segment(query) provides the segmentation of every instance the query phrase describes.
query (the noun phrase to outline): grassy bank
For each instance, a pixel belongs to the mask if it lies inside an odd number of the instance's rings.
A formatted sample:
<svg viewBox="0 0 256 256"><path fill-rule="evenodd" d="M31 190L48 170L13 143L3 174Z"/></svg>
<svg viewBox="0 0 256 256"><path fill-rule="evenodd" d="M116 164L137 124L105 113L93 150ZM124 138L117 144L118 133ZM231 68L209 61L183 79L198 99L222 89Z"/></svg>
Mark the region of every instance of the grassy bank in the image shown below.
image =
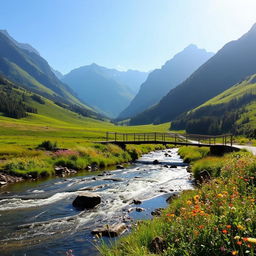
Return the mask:
<svg viewBox="0 0 256 256"><path fill-rule="evenodd" d="M182 255L193 256L218 255L248 255L252 256L256 254L256 241L255 237L256 227L256 208L255 204L256 188L256 176L255 172L256 166L256 158L249 153L243 152L239 152L226 155L221 158L208 157L194 162L192 168L195 173L202 169L211 172L212 176L211 180L192 191L185 191L178 198L173 200L169 207L164 211L161 217L154 218L152 221L145 221L134 227L131 234L122 238L114 245L110 248L103 246L100 250L102 255L109 256L146 256L153 255L178 256ZM152 240L158 236L162 240L158 247L152 245Z"/></svg>
<svg viewBox="0 0 256 256"><path fill-rule="evenodd" d="M83 146L77 145L69 149L58 149L54 150L54 143L48 143L53 151L38 149L27 149L13 145L10 145L0 150L0 170L11 175L27 178L32 176L34 178L50 176L55 174L54 169L55 166L60 166L69 168L75 170L83 170L91 166L102 168L109 166L133 161L145 153L155 150L166 148L161 145L128 145L126 150L122 150L120 147L111 144L105 145L90 143L84 144Z"/></svg>

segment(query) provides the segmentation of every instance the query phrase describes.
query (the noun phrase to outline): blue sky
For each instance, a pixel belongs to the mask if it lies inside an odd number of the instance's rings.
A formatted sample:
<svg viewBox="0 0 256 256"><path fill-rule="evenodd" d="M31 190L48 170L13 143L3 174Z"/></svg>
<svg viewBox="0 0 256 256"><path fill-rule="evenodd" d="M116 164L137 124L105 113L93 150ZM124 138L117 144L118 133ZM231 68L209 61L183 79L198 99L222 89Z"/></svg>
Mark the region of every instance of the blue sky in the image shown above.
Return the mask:
<svg viewBox="0 0 256 256"><path fill-rule="evenodd" d="M256 0L7 0L0 0L1 7L0 12L0 19L1 29L6 29L17 41L29 43L36 48L52 67L64 73L80 66L95 63L105 66L120 69L135 69L148 71L159 67L174 55L192 43L209 51L216 52L226 43L239 37L250 29L256 21Z"/></svg>

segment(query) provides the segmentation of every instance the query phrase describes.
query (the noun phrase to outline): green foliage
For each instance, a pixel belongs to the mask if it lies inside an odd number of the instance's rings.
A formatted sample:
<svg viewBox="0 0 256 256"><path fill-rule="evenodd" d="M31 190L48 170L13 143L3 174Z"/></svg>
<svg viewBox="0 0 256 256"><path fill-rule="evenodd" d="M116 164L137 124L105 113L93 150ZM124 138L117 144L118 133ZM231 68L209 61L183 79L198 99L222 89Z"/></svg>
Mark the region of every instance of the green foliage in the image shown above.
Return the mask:
<svg viewBox="0 0 256 256"><path fill-rule="evenodd" d="M46 141L44 141L40 144L38 146L39 149L44 149L49 151L53 151L57 149L57 142L52 142L48 140Z"/></svg>
<svg viewBox="0 0 256 256"><path fill-rule="evenodd" d="M185 163L190 163L190 162L198 160L208 155L210 151L210 148L208 147L199 147L187 146L183 146L185 147L180 147L178 152L180 156L181 156Z"/></svg>
<svg viewBox="0 0 256 256"><path fill-rule="evenodd" d="M207 171L210 175L212 177L216 177L220 176L221 170L221 169L223 166L223 159L218 157L207 157L200 160L199 160L192 164L192 171L195 179L198 180L200 177L200 175L199 175L201 171Z"/></svg>
<svg viewBox="0 0 256 256"><path fill-rule="evenodd" d="M32 107L28 102L25 92L25 90L21 90L21 88L15 86L10 83L7 80L3 79L0 75L0 112L2 112L5 116L13 118L23 118L27 116L28 116L27 112L33 113L37 113L37 109Z"/></svg>
<svg viewBox="0 0 256 256"><path fill-rule="evenodd" d="M50 163L49 164L49 159L45 159L37 157L32 157L34 158L28 157L24 157L20 158L15 158L11 160L7 161L3 168L4 171L12 175L21 176L27 178L30 176L34 177L32 178L45 177L50 175L53 173L53 169Z"/></svg>
<svg viewBox="0 0 256 256"><path fill-rule="evenodd" d="M38 95L34 94L31 96L32 100L33 100L41 104L45 104L45 101L42 99L43 98Z"/></svg>

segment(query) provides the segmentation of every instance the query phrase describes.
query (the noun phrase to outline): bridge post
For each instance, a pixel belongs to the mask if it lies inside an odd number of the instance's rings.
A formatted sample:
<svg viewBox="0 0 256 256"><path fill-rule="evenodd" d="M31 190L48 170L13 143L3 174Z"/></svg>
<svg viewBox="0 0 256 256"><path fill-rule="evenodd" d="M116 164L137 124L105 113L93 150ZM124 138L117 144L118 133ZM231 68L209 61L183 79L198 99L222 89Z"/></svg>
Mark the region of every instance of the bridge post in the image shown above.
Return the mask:
<svg viewBox="0 0 256 256"><path fill-rule="evenodd" d="M155 143L156 141L156 131L155 133Z"/></svg>
<svg viewBox="0 0 256 256"><path fill-rule="evenodd" d="M109 137L109 132L106 132L106 141L108 141Z"/></svg>
<svg viewBox="0 0 256 256"><path fill-rule="evenodd" d="M117 140L117 133L115 131L115 143Z"/></svg>
<svg viewBox="0 0 256 256"><path fill-rule="evenodd" d="M231 143L230 143L232 148L233 144L233 135L229 136L231 137Z"/></svg>

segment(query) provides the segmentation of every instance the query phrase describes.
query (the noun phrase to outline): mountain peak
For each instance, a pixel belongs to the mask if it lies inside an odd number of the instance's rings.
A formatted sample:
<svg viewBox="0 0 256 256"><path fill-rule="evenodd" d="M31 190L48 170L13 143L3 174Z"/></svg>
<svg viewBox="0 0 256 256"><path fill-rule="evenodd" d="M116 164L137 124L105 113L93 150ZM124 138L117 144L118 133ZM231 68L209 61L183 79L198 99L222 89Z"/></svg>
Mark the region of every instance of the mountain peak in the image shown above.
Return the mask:
<svg viewBox="0 0 256 256"><path fill-rule="evenodd" d="M195 44L191 44L189 45L185 48L183 49L186 50L192 50L199 49Z"/></svg>

